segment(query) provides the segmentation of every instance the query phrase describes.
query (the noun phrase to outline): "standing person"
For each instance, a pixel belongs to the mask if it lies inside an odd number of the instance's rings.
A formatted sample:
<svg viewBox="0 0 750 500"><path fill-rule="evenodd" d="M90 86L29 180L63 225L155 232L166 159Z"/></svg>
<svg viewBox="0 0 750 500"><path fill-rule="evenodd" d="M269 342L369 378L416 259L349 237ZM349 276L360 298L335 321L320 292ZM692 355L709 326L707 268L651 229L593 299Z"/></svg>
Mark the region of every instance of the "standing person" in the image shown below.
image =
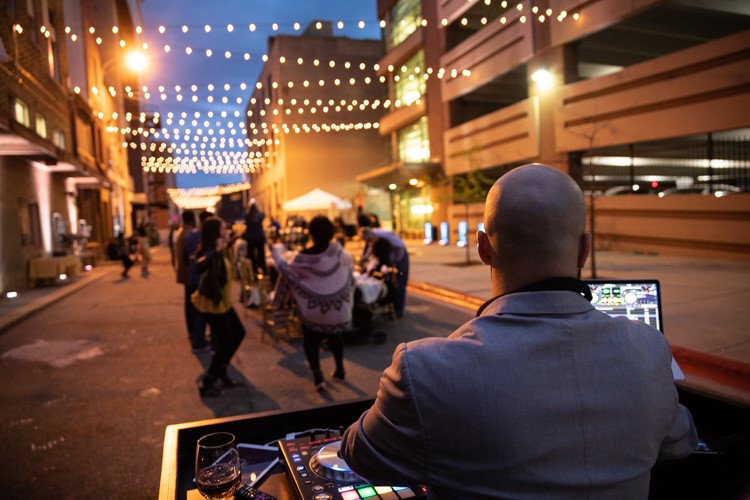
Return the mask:
<svg viewBox="0 0 750 500"><path fill-rule="evenodd" d="M679 403L670 365L671 353L663 334L642 322L608 316L592 307L588 285L576 279L590 252L591 235L585 232L586 212L583 194L571 177L550 167L534 164L513 169L498 180L487 195L484 217L486 232L478 232L478 252L483 263L489 266L494 297L480 307L476 317L445 338L422 339L397 346L391 366L383 372L375 404L343 434L341 456L354 471L371 481L386 484L425 484L430 498L648 498L650 472L657 460L677 459L691 454L698 443L690 412Z"/></svg>
<svg viewBox="0 0 750 500"><path fill-rule="evenodd" d="M285 285L290 287L294 298L297 303L302 322L304 350L313 376L314 385L317 390L323 389L325 385L320 365L319 347L322 340L327 339L329 348L334 357L336 368L332 375L333 380L344 382L345 378L342 335L352 329L352 318L354 286L352 258L341 247L338 243L331 241L334 235L334 226L326 216L317 216L309 223L309 232L314 244L297 254L290 263L286 262L280 253L286 249L282 244L273 245L272 256L281 275L281 287L276 293L283 294Z"/></svg>
<svg viewBox="0 0 750 500"><path fill-rule="evenodd" d="M184 286L184 312L189 342L194 353L203 352L209 350L205 338L205 320L196 309L191 300L191 296L197 287L197 275L191 279L190 272L190 257L197 248L199 233L196 227L196 218L194 212L186 209L182 215L182 226L177 232L174 246L176 275L176 281ZM193 245L188 245L188 239L194 240Z"/></svg>
<svg viewBox="0 0 750 500"><path fill-rule="evenodd" d="M199 225L198 229L187 234L185 242L185 246L182 252L183 259L188 262L187 267L187 276L188 284L191 288L191 295L197 289L199 280L199 275L196 269L196 264L194 256L198 249L200 242L200 226L209 218L213 216L213 214L204 209L198 215L198 221ZM192 351L196 353L206 352L208 343L206 337L207 323L204 315L198 312L195 317L194 335L191 344L198 346ZM211 350L215 351L215 340L211 335Z"/></svg>
<svg viewBox="0 0 750 500"><path fill-rule="evenodd" d="M252 199L245 216L245 223L246 227L244 235L244 239L247 241L249 258L251 259L255 273L259 270L264 276L267 272L265 254L265 244L266 240L263 225L263 221L265 217L264 212L260 211L255 200L256 199Z"/></svg>
<svg viewBox="0 0 750 500"><path fill-rule="evenodd" d="M366 262L368 258L372 255L375 242L379 239L383 239L389 242L391 247L389 262L397 269L398 273L395 289L393 291L393 299L396 316L399 318L403 317L405 311L406 297L406 290L409 274L409 255L404 241L394 233L389 231L377 228L365 227L362 230L362 238L366 243L360 262Z"/></svg>
<svg viewBox="0 0 750 500"><path fill-rule="evenodd" d="M128 273L130 269L134 264L133 260L130 258L129 247L129 242L126 242L123 233L119 232L116 239L114 255L123 262L123 271L120 276L124 279L129 279Z"/></svg>
<svg viewBox="0 0 750 500"><path fill-rule="evenodd" d="M225 254L228 234L225 222L217 217L210 217L201 225L200 236L200 244L195 255L196 269L201 278L197 290L192 294L191 299L196 309L202 313L211 327L212 338L215 342L215 351L208 369L197 381L201 396L215 396L221 393L215 385L218 379L227 387L233 387L238 383L229 377L227 369L231 359L239 347L246 333L241 321L231 304L231 266Z"/></svg>
<svg viewBox="0 0 750 500"><path fill-rule="evenodd" d="M141 275L146 278L149 274L149 270L148 267L151 261L151 255L149 242L148 229L145 220L141 220L137 228L137 232L134 236L136 239L136 251L141 261Z"/></svg>

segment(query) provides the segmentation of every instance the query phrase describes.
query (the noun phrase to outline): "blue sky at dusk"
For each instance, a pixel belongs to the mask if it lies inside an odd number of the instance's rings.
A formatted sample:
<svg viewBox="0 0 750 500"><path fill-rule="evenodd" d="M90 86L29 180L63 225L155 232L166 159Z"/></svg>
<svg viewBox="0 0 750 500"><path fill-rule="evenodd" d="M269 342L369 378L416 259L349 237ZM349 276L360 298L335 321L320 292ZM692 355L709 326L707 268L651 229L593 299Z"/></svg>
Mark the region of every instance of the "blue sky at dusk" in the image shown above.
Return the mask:
<svg viewBox="0 0 750 500"><path fill-rule="evenodd" d="M175 114L173 126L161 125L166 128L195 129L189 122L199 113L199 122L233 122L236 126L244 122L245 107L263 64L262 57L267 51L268 37L279 34L299 34L314 20L333 21L335 35L356 38L380 38L375 0L213 0L209 2L194 0L143 0L142 7L144 33L140 39L149 43L151 60L142 80L152 94L145 105L148 112L159 112L163 121L169 111ZM177 174L177 185L182 188L211 186L241 182L240 174L198 174ZM175 122L184 111L188 116L184 125L179 125ZM162 48L168 44L171 50L168 54ZM227 112L227 118L219 117L222 110ZM229 151L242 151L247 149L234 147ZM231 58L225 58L225 51L231 51ZM206 88L210 84L214 85L213 93ZM240 89L241 83L246 83L246 91ZM214 102L208 103L208 95L213 96ZM213 119L206 116L211 110L214 114ZM295 30L294 23L299 23L301 29ZM187 47L193 50L191 55L186 54ZM364 20L364 30L357 25ZM208 49L213 53L210 57L205 56ZM177 94L182 94L182 101L177 101ZM229 98L227 103L220 102L223 97ZM211 26L210 32L206 32L205 25ZM273 29L274 22L278 24L277 31ZM249 61L244 58L246 53L250 55ZM163 34L158 30L161 25L164 29ZM240 117L233 116L238 109ZM230 23L234 31L227 30ZM250 30L251 24L255 26L255 31ZM193 85L197 87L196 91L190 90ZM174 90L179 84L181 91ZM338 27L339 22L343 23L343 28ZM167 97L162 101L162 92ZM158 90L163 85L164 92Z"/></svg>

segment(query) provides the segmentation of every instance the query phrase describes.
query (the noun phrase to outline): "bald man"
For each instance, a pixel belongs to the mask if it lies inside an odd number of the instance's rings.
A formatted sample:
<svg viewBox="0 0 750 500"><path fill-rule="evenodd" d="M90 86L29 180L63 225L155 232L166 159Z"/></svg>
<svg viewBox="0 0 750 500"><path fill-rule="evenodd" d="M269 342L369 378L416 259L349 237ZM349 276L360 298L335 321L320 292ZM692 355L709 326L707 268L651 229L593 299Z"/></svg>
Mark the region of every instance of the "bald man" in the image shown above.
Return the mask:
<svg viewBox="0 0 750 500"><path fill-rule="evenodd" d="M590 253L591 237L585 230L585 204L581 190L569 176L551 167L535 164L518 167L500 178L488 193L484 216L486 232L478 234L478 251L482 262L490 267L494 298L481 306L476 317L445 338L430 338L398 345L391 364L382 375L376 402L343 436L341 454L353 470L373 483L426 485L430 499L561 498L648 498L650 470L658 460L682 458L692 453L698 441L690 412L679 403L670 368L671 353L663 334L643 323L611 317L592 308L588 286L576 278Z"/></svg>

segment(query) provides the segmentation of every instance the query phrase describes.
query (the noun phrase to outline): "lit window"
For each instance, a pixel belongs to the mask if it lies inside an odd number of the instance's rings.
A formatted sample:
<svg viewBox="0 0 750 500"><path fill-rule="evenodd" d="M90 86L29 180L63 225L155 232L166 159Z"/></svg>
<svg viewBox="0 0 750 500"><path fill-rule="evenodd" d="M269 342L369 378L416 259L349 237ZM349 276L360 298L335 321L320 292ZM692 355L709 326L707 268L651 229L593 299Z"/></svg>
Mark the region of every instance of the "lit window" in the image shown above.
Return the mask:
<svg viewBox="0 0 750 500"><path fill-rule="evenodd" d="M53 129L52 140L56 147L63 150L66 149L66 140L65 135L63 131L59 129Z"/></svg>
<svg viewBox="0 0 750 500"><path fill-rule="evenodd" d="M426 117L422 117L419 121L398 131L398 139L399 157L402 162L420 163L429 161L430 155L430 147L428 133L428 123Z"/></svg>
<svg viewBox="0 0 750 500"><path fill-rule="evenodd" d="M394 47L398 45L402 42L418 28L421 22L421 0L399 0L391 10L390 41L390 46Z"/></svg>
<svg viewBox="0 0 750 500"><path fill-rule="evenodd" d="M48 137L47 128L47 122L45 118L41 115L37 115L35 121L35 129L37 134L41 137L46 138Z"/></svg>
<svg viewBox="0 0 750 500"><path fill-rule="evenodd" d="M395 98L406 105L410 105L424 94L426 90L426 81L421 76L420 72L424 66L424 52L420 50L404 64L406 71L399 73L401 77L394 84Z"/></svg>
<svg viewBox="0 0 750 500"><path fill-rule="evenodd" d="M17 122L27 127L30 127L30 115L28 105L19 99L14 99L14 117Z"/></svg>

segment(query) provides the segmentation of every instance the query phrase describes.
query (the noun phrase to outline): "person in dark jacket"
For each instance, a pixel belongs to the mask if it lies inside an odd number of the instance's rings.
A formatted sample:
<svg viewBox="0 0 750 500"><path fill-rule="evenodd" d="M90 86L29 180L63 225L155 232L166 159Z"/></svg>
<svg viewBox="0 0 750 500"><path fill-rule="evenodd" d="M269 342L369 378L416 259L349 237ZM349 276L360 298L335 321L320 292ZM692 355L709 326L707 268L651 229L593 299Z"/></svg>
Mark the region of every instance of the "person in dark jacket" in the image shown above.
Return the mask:
<svg viewBox="0 0 750 500"><path fill-rule="evenodd" d="M216 386L217 379L221 381L225 387L233 387L238 383L229 377L227 369L232 357L236 352L246 334L245 329L231 303L231 267L226 255L227 230L224 221L217 217L210 217L201 225L200 244L195 255L195 268L200 277L198 288L191 297L192 303L204 316L211 328L212 340L215 346L215 352L207 371L197 379L200 396L220 396L221 392Z"/></svg>
<svg viewBox="0 0 750 500"><path fill-rule="evenodd" d="M259 272L265 275L267 272L265 252L265 245L266 241L263 223L266 214L259 209L255 200L252 200L245 216L245 228L244 238L247 242L248 248L248 255L252 262L254 271Z"/></svg>

